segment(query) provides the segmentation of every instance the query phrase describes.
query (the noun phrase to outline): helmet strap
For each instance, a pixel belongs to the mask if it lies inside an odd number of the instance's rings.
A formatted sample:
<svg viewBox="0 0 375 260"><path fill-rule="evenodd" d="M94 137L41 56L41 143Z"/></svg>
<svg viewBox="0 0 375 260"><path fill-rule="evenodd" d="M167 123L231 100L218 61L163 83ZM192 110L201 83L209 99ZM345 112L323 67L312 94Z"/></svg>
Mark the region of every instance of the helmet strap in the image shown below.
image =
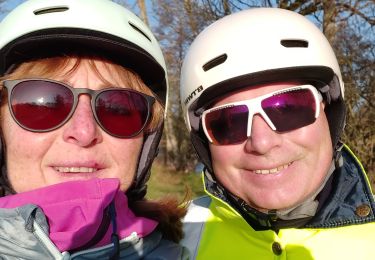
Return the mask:
<svg viewBox="0 0 375 260"><path fill-rule="evenodd" d="M2 197L11 194L15 194L15 191L12 189L8 178L7 171L5 156L4 149L5 151L5 144L3 140L2 134L1 133L0 142L0 197Z"/></svg>
<svg viewBox="0 0 375 260"><path fill-rule="evenodd" d="M158 153L159 149L159 145L161 138L163 130L163 123L161 123L158 128L154 131L144 136L144 140L141 152L139 157L138 162L137 170L133 186L126 192L129 199L134 200L138 200L143 199L147 191L147 187L146 183L149 179L151 171L151 167L154 160Z"/></svg>
<svg viewBox="0 0 375 260"><path fill-rule="evenodd" d="M195 132L193 129L190 133L190 135L191 141L194 148L198 155L198 159L204 164L206 169L210 172L213 172L212 162L211 159L211 155L208 146L208 142L206 138L199 135L199 132Z"/></svg>

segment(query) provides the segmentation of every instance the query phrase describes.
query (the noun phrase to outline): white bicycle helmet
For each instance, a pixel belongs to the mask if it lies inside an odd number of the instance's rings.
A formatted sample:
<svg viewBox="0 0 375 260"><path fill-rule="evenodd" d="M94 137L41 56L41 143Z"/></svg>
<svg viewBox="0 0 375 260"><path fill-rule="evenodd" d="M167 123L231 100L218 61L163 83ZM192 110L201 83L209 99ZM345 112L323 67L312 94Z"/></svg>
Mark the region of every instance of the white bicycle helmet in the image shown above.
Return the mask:
<svg viewBox="0 0 375 260"><path fill-rule="evenodd" d="M0 25L0 74L4 75L14 66L26 60L48 56L65 52L78 51L85 53L86 50L108 58L138 73L145 83L158 97L161 103L166 105L168 89L167 72L164 58L157 40L147 26L134 14L120 5L108 0L29 0L18 6L4 18ZM138 170L135 184L131 191L135 196L143 197L145 193L145 183L148 179L151 164L157 152L163 126L161 125L155 132L145 137L143 148L138 165ZM7 174L3 171L3 177Z"/></svg>
<svg viewBox="0 0 375 260"><path fill-rule="evenodd" d="M322 92L327 104L325 111L329 122L333 146L338 144L345 123L344 86L336 57L329 43L322 32L315 25L302 15L288 10L273 8L256 8L246 10L224 17L209 26L199 34L192 44L184 60L181 73L181 84L180 95L185 120L191 135L193 144L204 164L210 169L211 165L207 142L200 129L200 113L218 98L230 92L254 85L291 80L298 80L312 84Z"/></svg>

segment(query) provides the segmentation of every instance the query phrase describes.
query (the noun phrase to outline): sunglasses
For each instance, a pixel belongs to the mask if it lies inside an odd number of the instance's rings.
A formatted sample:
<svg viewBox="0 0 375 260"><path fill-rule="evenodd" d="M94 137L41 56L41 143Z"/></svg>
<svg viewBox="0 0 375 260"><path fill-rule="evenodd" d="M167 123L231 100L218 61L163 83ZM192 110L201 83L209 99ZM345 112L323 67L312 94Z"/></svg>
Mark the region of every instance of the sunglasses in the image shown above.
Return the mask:
<svg viewBox="0 0 375 260"><path fill-rule="evenodd" d="M79 95L84 94L89 95L91 99L91 106L95 120L104 131L113 136L121 138L130 138L138 135L145 127L150 117L152 105L155 101L155 98L131 89L117 88L110 88L99 90L93 90L85 88L74 88L61 82L44 79L22 79L20 80L5 80L3 84L8 93L8 103L11 114L16 123L25 129L34 132L46 132L54 130L60 127L70 119L77 107Z"/></svg>
<svg viewBox="0 0 375 260"><path fill-rule="evenodd" d="M226 145L240 143L244 141L251 135L252 119L255 114L260 114L272 130L279 132L284 132L294 130L308 125L314 123L320 112L320 104L322 97L315 87L308 85L301 85L277 91L251 99L218 106L207 110L202 113L202 122L204 133L210 142L217 145Z"/></svg>

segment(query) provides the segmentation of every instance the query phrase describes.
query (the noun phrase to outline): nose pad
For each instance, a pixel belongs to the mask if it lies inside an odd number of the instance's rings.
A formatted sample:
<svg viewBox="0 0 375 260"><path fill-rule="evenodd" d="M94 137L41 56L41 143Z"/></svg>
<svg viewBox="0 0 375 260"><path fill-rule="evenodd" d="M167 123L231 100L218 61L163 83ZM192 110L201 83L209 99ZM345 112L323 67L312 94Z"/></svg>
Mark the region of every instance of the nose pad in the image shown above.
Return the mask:
<svg viewBox="0 0 375 260"><path fill-rule="evenodd" d="M64 131L64 140L71 143L75 143L81 146L86 147L92 145L96 143L101 142L102 136L100 128L95 119L91 106L90 97L86 95L80 95L78 103L72 116L66 124Z"/></svg>
<svg viewBox="0 0 375 260"><path fill-rule="evenodd" d="M273 130L267 121L261 114L256 114L251 118L251 122L249 122L248 131L250 135L245 144L245 149L249 152L255 152L260 154L264 154L266 153L275 146L279 145L282 138L279 133Z"/></svg>
<svg viewBox="0 0 375 260"><path fill-rule="evenodd" d="M271 130L275 130L276 129L273 124L267 116L267 115L260 113L252 113L254 114L249 114L247 130L247 136L250 138L252 136L252 132L253 124L254 120L257 118L261 119L265 124L264 127L266 127L266 124Z"/></svg>

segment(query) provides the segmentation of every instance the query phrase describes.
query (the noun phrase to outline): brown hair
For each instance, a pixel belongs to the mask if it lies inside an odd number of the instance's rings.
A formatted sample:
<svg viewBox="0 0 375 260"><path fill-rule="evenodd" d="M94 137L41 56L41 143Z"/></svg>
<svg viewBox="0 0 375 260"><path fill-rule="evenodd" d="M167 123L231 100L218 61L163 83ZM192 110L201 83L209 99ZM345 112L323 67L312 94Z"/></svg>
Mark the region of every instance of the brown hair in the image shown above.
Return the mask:
<svg viewBox="0 0 375 260"><path fill-rule="evenodd" d="M94 56L79 56L74 55L70 56L66 56L46 58L25 62L19 65L10 73L0 79L0 81L8 79L37 78L46 78L63 80L67 80L71 74L75 72L82 62L87 62L91 68L103 82L109 86L118 85L133 89L157 98L155 94L147 87L139 76L134 72L120 65L115 64L105 59ZM165 238L175 242L181 240L183 236L181 219L186 213L187 209L174 198L170 197L166 197L156 201L145 199L134 201L129 201L129 207L133 210L136 215L150 218L159 222L158 226ZM163 121L164 109L160 101L153 104L152 115L146 130L151 132L159 127ZM98 61L112 77L110 78L105 78L98 68ZM3 177L4 186L7 182L6 176L0 176L0 182ZM0 185L0 196L5 192L1 190L5 188Z"/></svg>
<svg viewBox="0 0 375 260"><path fill-rule="evenodd" d="M131 208L136 215L146 217L155 220L159 222L158 226L165 238L175 242L179 242L183 238L182 219L186 214L187 208L188 195L181 203L174 197L167 196L157 200L152 200L144 199L136 201L129 201L129 208Z"/></svg>

